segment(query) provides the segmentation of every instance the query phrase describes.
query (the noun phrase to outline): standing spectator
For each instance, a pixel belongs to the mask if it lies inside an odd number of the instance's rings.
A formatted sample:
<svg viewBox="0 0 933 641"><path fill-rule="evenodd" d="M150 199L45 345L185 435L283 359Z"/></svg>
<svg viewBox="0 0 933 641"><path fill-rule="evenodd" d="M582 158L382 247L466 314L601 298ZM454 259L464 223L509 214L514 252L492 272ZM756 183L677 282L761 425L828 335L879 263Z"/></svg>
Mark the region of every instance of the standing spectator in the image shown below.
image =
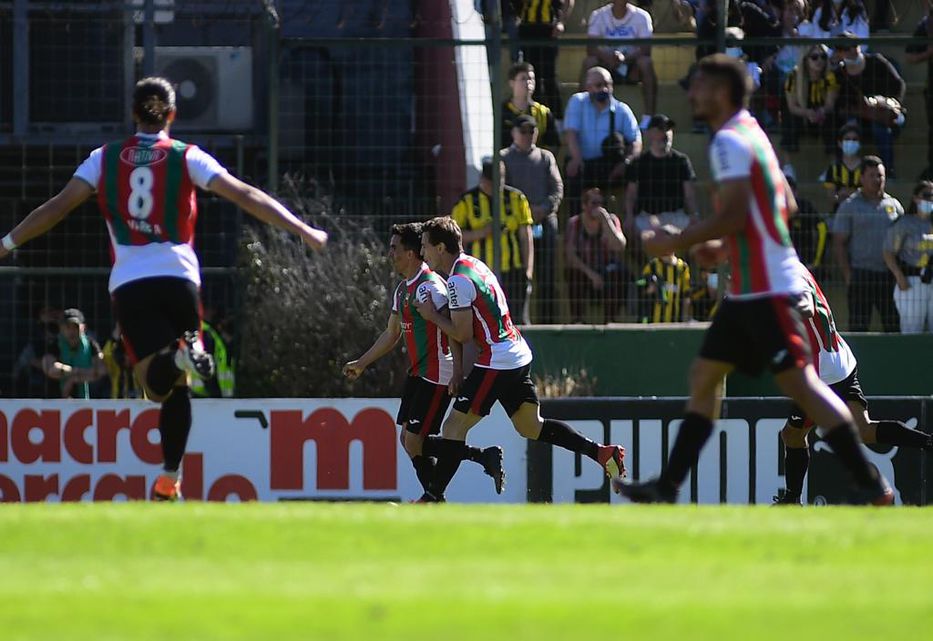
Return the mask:
<svg viewBox="0 0 933 641"><path fill-rule="evenodd" d="M91 398L89 384L106 375L106 368L102 360L101 350L98 344L86 334L86 325L83 313L74 307L64 311L58 339L52 346L51 351L43 357L44 371L49 378L60 381L61 398L72 398L87 399Z"/></svg>
<svg viewBox="0 0 933 641"><path fill-rule="evenodd" d="M846 124L840 129L837 137L838 155L839 159L830 165L819 178L830 192L831 200L831 211L835 213L839 205L847 199L860 185L861 174L860 135L859 127L852 124Z"/></svg>
<svg viewBox="0 0 933 641"><path fill-rule="evenodd" d="M559 37L564 31L564 22L573 10L574 0L524 0L520 13L519 38L523 43L528 40L550 41L550 46L522 44L524 58L537 72L537 80L542 101L553 111L555 119L563 120L563 104L560 95L556 64L559 49L557 45ZM539 126L542 132L542 145L549 145L545 137L547 132Z"/></svg>
<svg viewBox="0 0 933 641"><path fill-rule="evenodd" d="M894 141L904 123L903 110L900 106L906 91L906 84L892 64L883 55L876 53L863 53L857 44L838 46L833 54L834 61L842 63L840 104L843 117L860 119L863 131L870 130L886 168L890 174L894 176ZM853 38L853 34L846 32L843 36Z"/></svg>
<svg viewBox="0 0 933 641"><path fill-rule="evenodd" d="M868 332L873 308L878 309L885 332L897 332L899 328L898 314L893 302L892 293L895 281L884 260L883 248L887 231L891 224L904 214L901 203L885 192L885 168L880 158L868 155L862 159L860 189L840 206L833 221L834 253L848 290L849 318L849 331Z"/></svg>
<svg viewBox="0 0 933 641"><path fill-rule="evenodd" d="M828 225L824 217L817 213L816 209L810 201L799 194L797 190L797 182L794 176L785 173L786 180L791 189L797 204L797 212L789 219L789 231L792 242L800 260L811 272L819 269L822 265L828 237Z"/></svg>
<svg viewBox="0 0 933 641"><path fill-rule="evenodd" d="M539 132L539 137L543 146L553 149L559 149L560 143L553 112L549 107L534 100L533 96L536 85L536 79L535 68L527 62L521 62L511 66L509 72L509 83L512 94L511 99L505 102L502 109L502 131L501 146L506 147L510 145L512 140L511 131L518 116L527 115L534 119Z"/></svg>
<svg viewBox="0 0 933 641"><path fill-rule="evenodd" d="M123 342L120 326L116 323L109 339L105 343L102 352L102 358L108 374L110 383L109 399L125 399L138 398L142 396L128 355Z"/></svg>
<svg viewBox="0 0 933 641"><path fill-rule="evenodd" d="M822 0L821 5L815 9L812 19L813 27L809 34L812 37L820 39L839 36L848 31L859 38L868 38L870 34L869 25L865 8L862 0Z"/></svg>
<svg viewBox="0 0 933 641"><path fill-rule="evenodd" d="M642 316L643 323L658 323L685 322L691 319L690 272L687 262L672 253L651 258L642 270L642 278L644 282L644 302L647 308Z"/></svg>
<svg viewBox="0 0 933 641"><path fill-rule="evenodd" d="M920 333L924 331L933 332L933 264L929 261L933 252L933 225L930 220L933 209L933 182L921 181L913 191L913 198L908 210L908 215L901 217L888 229L884 245L884 260L897 282L893 292L893 299L900 317L900 331L905 334Z"/></svg>
<svg viewBox="0 0 933 641"><path fill-rule="evenodd" d="M620 45L615 47L594 45L588 46L582 69L586 71L597 65L602 65L612 70L614 82L633 84L641 82L644 108L641 128L646 127L651 115L656 112L657 102L657 79L651 55L651 47L646 45ZM648 12L631 4L626 0L613 0L612 2L592 12L588 22L588 36L592 38L606 38L623 40L651 38L653 33L652 19Z"/></svg>
<svg viewBox="0 0 933 641"><path fill-rule="evenodd" d="M607 188L611 184L622 179L627 161L641 151L641 133L636 119L631 109L612 95L613 84L611 74L603 67L594 67L586 73L586 90L573 95L567 105L565 121L565 140L568 152L565 174L565 196L570 203L572 213L577 210L582 190L592 187Z"/></svg>
<svg viewBox="0 0 933 641"><path fill-rule="evenodd" d="M533 222L530 206L524 194L513 187L500 185L500 229L498 235L493 229L491 198L493 188L492 169L492 159L483 160L481 177L477 186L466 192L454 206L450 216L461 228L465 251L487 264L493 264L493 243L495 238L499 238L501 253L501 280L513 318L524 324L530 323L528 304L533 274L534 255L533 242L530 227ZM502 181L506 179L505 163L500 163Z"/></svg>
<svg viewBox="0 0 933 641"><path fill-rule="evenodd" d="M680 229L684 229L697 214L695 187L696 175L689 158L684 154L672 148L675 122L661 113L651 118L645 133L646 150L632 161L626 172L628 184L625 196L625 232L635 239L641 231L664 224L670 224Z"/></svg>
<svg viewBox="0 0 933 641"><path fill-rule="evenodd" d="M834 134L838 129L836 111L836 104L840 91L839 81L835 73L828 65L828 49L822 44L810 47L801 58L796 68L787 78L785 85L785 108L782 119L783 131L781 146L786 152L795 152L799 150L799 140L802 133L814 134L822 138L827 153L832 153L834 149Z"/></svg>
<svg viewBox="0 0 933 641"><path fill-rule="evenodd" d="M501 152L509 184L523 193L529 201L533 222L532 233L534 244L536 287L541 313L536 322L553 323L556 319L556 257L558 237L558 221L557 212L563 196L563 184L555 157L550 151L536 146L538 132L535 119L524 114L516 119L511 132L513 144Z"/></svg>
<svg viewBox="0 0 933 641"><path fill-rule="evenodd" d="M913 34L917 38L926 38L930 40L929 44L908 45L907 50L907 63L914 64L927 63L927 85L925 91L926 113L928 126L927 145L927 168L924 174L929 177L933 172L933 0L927 0L927 14L919 23Z"/></svg>
<svg viewBox="0 0 933 641"><path fill-rule="evenodd" d="M565 235L565 257L572 323L582 323L587 304L596 301L603 302L603 319L606 324L614 319L621 307L628 280L622 257L626 242L619 219L604 208L604 198L600 189L592 188L583 193L583 211L569 220Z"/></svg>
<svg viewBox="0 0 933 641"><path fill-rule="evenodd" d="M29 341L23 348L18 356L13 375L14 385L14 396L18 398L60 398L60 392L58 383L46 376L42 358L56 348L62 314L61 310L53 307L42 307L39 311L36 325L33 329L34 333Z"/></svg>

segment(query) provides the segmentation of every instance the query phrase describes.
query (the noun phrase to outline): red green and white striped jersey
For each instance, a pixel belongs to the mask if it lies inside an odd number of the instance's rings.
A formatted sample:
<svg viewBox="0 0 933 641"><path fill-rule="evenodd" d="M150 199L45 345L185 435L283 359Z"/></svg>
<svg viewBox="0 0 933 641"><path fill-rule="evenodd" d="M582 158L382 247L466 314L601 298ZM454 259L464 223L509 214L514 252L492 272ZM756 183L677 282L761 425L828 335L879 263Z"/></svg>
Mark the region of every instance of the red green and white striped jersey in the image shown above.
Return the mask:
<svg viewBox="0 0 933 641"><path fill-rule="evenodd" d="M497 370L515 369L529 364L532 360L531 350L511 319L505 295L494 273L479 259L461 253L454 263L447 284L450 311L473 309L473 336L481 350L474 365Z"/></svg>
<svg viewBox="0 0 933 641"><path fill-rule="evenodd" d="M195 186L206 188L214 177L225 170L216 160L196 147L170 138L164 131L157 135L138 133L130 138L109 143L93 151L74 174L96 189L99 208L106 221L111 241L113 264L110 282L110 291L129 281L156 276L176 276L200 284L199 263L193 247L196 212Z"/></svg>
<svg viewBox="0 0 933 641"><path fill-rule="evenodd" d="M411 279L400 282L393 297L392 312L398 313L409 359L409 375L418 376L432 383L446 385L450 382L452 374L452 356L449 348L447 336L435 324L424 319L415 306L415 300L424 301L430 296L437 310L448 306L446 285L445 281L424 263L419 272Z"/></svg>
<svg viewBox="0 0 933 641"><path fill-rule="evenodd" d="M815 366L822 381L829 385L845 380L857 366L856 358L842 336L838 333L832 311L826 298L815 278L804 266L803 274L808 287L807 294L811 296L814 307L814 314L804 321Z"/></svg>
<svg viewBox="0 0 933 641"><path fill-rule="evenodd" d="M751 190L744 229L726 238L730 253L730 260L732 271L730 296L734 298L754 298L778 294L798 294L805 291L806 286L801 276L800 263L791 241L788 229L788 210L784 179L772 146L766 134L747 110L742 109L716 132L710 146L710 163L714 180L718 183L732 180L745 179L751 183Z"/></svg>

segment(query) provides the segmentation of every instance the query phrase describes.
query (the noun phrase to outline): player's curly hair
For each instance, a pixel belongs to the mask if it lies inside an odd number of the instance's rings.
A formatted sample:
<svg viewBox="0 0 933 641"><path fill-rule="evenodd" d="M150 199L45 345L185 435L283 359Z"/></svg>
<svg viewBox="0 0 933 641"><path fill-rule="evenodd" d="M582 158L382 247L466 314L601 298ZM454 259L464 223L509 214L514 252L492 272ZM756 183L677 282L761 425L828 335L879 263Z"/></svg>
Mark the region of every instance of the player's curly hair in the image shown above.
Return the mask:
<svg viewBox="0 0 933 641"><path fill-rule="evenodd" d="M447 252L453 254L458 255L463 252L462 237L462 233L458 223L448 216L442 216L434 218L422 224L422 232L428 235L428 238L431 244L444 244Z"/></svg>
<svg viewBox="0 0 933 641"><path fill-rule="evenodd" d="M401 244L405 249L415 252L416 255L421 256L421 246L422 224L415 222L416 223L396 224L392 225L390 234L399 236Z"/></svg>
<svg viewBox="0 0 933 641"><path fill-rule="evenodd" d="M175 91L172 85L167 79L160 77L148 77L138 81L134 88L132 107L134 117L142 124L164 126L170 113L176 109Z"/></svg>

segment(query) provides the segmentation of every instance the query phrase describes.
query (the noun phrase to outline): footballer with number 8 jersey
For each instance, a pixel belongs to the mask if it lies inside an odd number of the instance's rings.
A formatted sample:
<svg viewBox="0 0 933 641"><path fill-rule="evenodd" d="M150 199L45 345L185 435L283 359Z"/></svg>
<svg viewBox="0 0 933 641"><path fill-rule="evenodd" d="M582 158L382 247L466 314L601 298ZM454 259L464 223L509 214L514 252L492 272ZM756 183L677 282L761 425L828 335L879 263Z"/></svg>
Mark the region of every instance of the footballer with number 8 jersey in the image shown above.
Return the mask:
<svg viewBox="0 0 933 641"><path fill-rule="evenodd" d="M819 378L811 362L799 308L807 287L802 266L793 248L788 231L788 218L796 209L794 198L783 176L769 138L746 108L753 88L745 64L724 54L714 54L699 61L688 95L695 117L706 120L715 133L710 144L710 164L715 186L715 215L694 223L679 233L663 229L647 230L642 235L644 250L651 255L664 255L724 240L729 249L732 280L730 295L724 300L705 335L699 357L694 360L689 377L690 399L666 467L658 478L642 482L617 482L620 492L635 502L672 502L710 437L719 414L724 380L735 369L756 376L768 367L779 387L827 431L824 438L855 479L866 503L889 505L895 496L884 478L869 464L859 444L850 409Z"/></svg>
<svg viewBox="0 0 933 641"><path fill-rule="evenodd" d="M109 284L115 314L134 372L150 400L161 403L159 426L164 467L154 486L153 496L161 501L180 498L180 468L191 425L189 377L207 378L213 373L214 363L200 341L200 267L193 245L196 214L196 186L225 198L260 220L298 235L311 249L321 249L327 241L327 234L306 224L267 194L238 180L208 154L193 145L170 138L169 130L176 116L175 91L167 79L152 77L140 80L133 90L132 113L138 131L132 136L94 149L60 193L33 211L2 240L0 259L30 240L44 234L95 193L110 236L113 264Z"/></svg>
<svg viewBox="0 0 933 641"><path fill-rule="evenodd" d="M448 274L447 289L450 317L441 314L430 299L421 300L416 304L422 316L439 327L448 337L460 344L475 341L480 350L473 368L460 388L453 409L443 425L433 482L423 501L442 501L447 487L467 454L465 441L468 431L486 415L497 401L502 405L517 431L525 438L547 442L591 458L603 467L610 479L624 476L624 449L617 445L601 445L588 439L561 421L541 418L536 387L530 376L532 357L531 350L512 321L505 295L497 278L484 262L463 253L462 234L458 223L449 217L437 217L423 224L422 255L432 269Z"/></svg>
<svg viewBox="0 0 933 641"><path fill-rule="evenodd" d="M422 316L415 305L416 301L430 299L437 309L447 309L447 292L445 280L426 265L421 256L421 223L392 225L388 255L395 271L404 278L397 286L393 296L392 309L386 328L369 349L357 359L344 364L343 372L351 381L357 379L369 365L392 351L403 335L409 360L409 366L396 423L403 428L402 442L424 491L427 492L433 477L438 434L451 400L449 389L455 371L460 372L460 344L449 345L447 337L436 325ZM483 466L485 472L493 479L497 493L502 494L505 477L502 465L502 448L493 446L483 449L467 447L467 458Z"/></svg>
<svg viewBox="0 0 933 641"><path fill-rule="evenodd" d="M818 375L840 399L846 403L852 413L862 442L866 444L883 444L929 450L933 449L933 436L910 428L902 422L891 420L874 421L869 417L868 404L860 385L856 358L842 336L838 334L833 314L828 302L817 281L806 269L804 273L808 288L807 294L809 304L804 307L806 319L804 325ZM785 489L774 496L774 504L800 505L804 481L810 462L808 435L815 425L799 407L794 407L781 433L781 437L785 448Z"/></svg>

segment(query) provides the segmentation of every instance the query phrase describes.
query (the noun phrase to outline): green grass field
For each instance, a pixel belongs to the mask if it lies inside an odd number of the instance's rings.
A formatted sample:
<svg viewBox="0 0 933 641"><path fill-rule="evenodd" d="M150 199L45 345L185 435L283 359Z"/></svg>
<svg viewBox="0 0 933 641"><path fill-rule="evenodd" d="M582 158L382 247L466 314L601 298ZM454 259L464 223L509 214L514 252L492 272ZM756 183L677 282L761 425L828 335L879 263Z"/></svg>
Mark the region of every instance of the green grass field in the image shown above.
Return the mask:
<svg viewBox="0 0 933 641"><path fill-rule="evenodd" d="M0 638L49 640L370 639L374 640L547 639L725 639L780 640L920 639L933 637L933 511L916 509L804 509L601 506L504 506L336 504L41 504L0 506Z"/></svg>

